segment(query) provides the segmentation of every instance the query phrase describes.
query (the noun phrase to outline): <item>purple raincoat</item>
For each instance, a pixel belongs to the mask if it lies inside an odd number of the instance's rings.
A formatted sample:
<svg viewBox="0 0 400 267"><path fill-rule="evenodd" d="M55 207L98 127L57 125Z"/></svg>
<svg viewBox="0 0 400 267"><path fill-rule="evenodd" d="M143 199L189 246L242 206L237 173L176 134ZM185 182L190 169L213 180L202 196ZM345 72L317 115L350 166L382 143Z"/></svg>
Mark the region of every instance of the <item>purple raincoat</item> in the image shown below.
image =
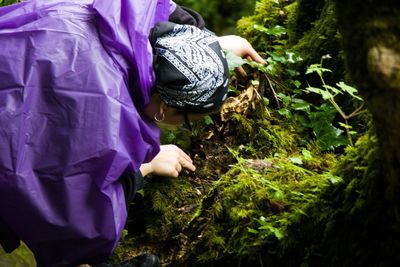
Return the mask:
<svg viewBox="0 0 400 267"><path fill-rule="evenodd" d="M147 38L150 30L157 22L167 20L174 7L174 3L167 0L32 0L0 8L0 216L31 249L41 266L53 266L70 265L93 261L109 256L117 244L127 217L123 190L117 180L124 171L137 171L141 163L150 161L159 150L158 128L140 114L140 110L149 102L150 92L154 79L151 48Z"/></svg>

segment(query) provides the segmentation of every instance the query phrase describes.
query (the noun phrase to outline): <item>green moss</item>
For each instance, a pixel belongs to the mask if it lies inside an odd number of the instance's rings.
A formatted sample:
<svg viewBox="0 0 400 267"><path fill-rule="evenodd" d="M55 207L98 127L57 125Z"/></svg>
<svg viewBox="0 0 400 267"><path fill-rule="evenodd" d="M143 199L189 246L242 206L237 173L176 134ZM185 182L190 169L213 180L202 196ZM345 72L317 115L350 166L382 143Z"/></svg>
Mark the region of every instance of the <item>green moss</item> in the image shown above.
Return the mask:
<svg viewBox="0 0 400 267"><path fill-rule="evenodd" d="M288 14L285 7L294 1L284 1L266 0L262 0L257 2L253 16L244 17L238 21L238 26L237 26L239 34L243 36L252 43L256 50L261 51L270 51L271 46L273 45L276 38L267 35L255 29L253 25L261 25L267 28L277 26L275 25L286 26L286 19Z"/></svg>
<svg viewBox="0 0 400 267"><path fill-rule="evenodd" d="M152 251L161 257L165 260L173 254L169 251L171 247L175 248L180 246L180 242L183 242L179 236L181 231L190 220L199 200L201 193L197 183L193 179L188 176L183 175L177 178L155 177L148 177L144 191L144 197L137 195L134 202L129 210L131 219L129 219L126 227L128 234L125 241L120 243L119 254L114 257L124 258L127 255L136 255L142 253L142 251Z"/></svg>
<svg viewBox="0 0 400 267"><path fill-rule="evenodd" d="M17 0L0 0L0 7L3 6L5 6L10 5L21 1Z"/></svg>
<svg viewBox="0 0 400 267"><path fill-rule="evenodd" d="M323 17L321 13L327 1L313 0L298 0L294 2L294 3L287 7L288 13L288 18L287 23L289 31L289 37L290 43L294 44L298 42L298 40L302 38L305 33L313 29L315 22L316 21Z"/></svg>
<svg viewBox="0 0 400 267"><path fill-rule="evenodd" d="M265 114L256 116L254 118L240 114L234 114L226 129L225 135L234 135L235 139L232 145L239 147L240 154L245 157L252 158L262 158L270 156L276 153L291 153L291 151L296 150L299 142L299 132L293 125L287 124L274 124L276 119L269 117Z"/></svg>
<svg viewBox="0 0 400 267"><path fill-rule="evenodd" d="M285 247L280 260L291 259L294 266L376 266L383 262L387 263L392 260L374 257L378 255L384 255L389 252L375 242L386 242L390 229L377 227L388 219L384 211L375 208L382 204L383 186L375 181L382 174L378 158L377 141L373 134L368 133L359 139L354 147L347 147L345 153L337 162L332 171L331 179L335 180L335 177L344 177L331 185L324 188L315 200L311 202L304 211L307 215L292 223L288 228L290 238L285 240ZM387 242L393 244L392 240Z"/></svg>
<svg viewBox="0 0 400 267"><path fill-rule="evenodd" d="M241 161L219 180L215 182L207 197L204 198L198 212L187 230L193 240L188 257L201 262L214 261L228 256L239 257L246 255L246 257L255 257L261 253L266 245L271 254L279 253L288 238L287 226L302 217L306 207L316 199L323 189L332 183L332 176L328 173L318 174L291 163L285 158L274 158L269 160L274 163L260 172L253 169L255 166L248 165L245 160Z"/></svg>
<svg viewBox="0 0 400 267"><path fill-rule="evenodd" d="M327 0L320 13L316 16L316 20L309 24L309 27L305 27L300 30L296 28L291 30L295 33L291 38L292 49L299 52L303 56L303 61L299 64L298 68L304 70L308 66L315 63L320 62L322 56L328 54L333 58L331 60L324 62L325 67L334 71L331 77L325 77L329 84L331 80L338 81L344 76L344 65L341 53L342 49L341 46L340 35L337 29L337 23L335 13L335 6L333 1ZM300 2L298 12L302 12ZM304 17L301 14L300 17Z"/></svg>
<svg viewBox="0 0 400 267"><path fill-rule="evenodd" d="M36 263L33 254L29 249L23 242L18 248L11 253L9 254L5 253L4 250L3 250L0 245L0 266L4 266L23 267L32 267L36 266Z"/></svg>

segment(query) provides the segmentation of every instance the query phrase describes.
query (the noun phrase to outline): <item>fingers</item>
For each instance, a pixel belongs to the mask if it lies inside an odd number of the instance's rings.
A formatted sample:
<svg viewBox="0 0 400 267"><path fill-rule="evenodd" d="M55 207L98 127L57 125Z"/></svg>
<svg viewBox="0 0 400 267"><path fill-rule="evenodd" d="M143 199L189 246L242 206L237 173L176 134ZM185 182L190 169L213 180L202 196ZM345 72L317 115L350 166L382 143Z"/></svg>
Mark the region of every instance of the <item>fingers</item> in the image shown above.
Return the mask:
<svg viewBox="0 0 400 267"><path fill-rule="evenodd" d="M236 55L244 58L248 57L252 60L259 63L263 64L267 63L266 62L256 51L248 41L244 38L239 36L233 35L226 35L228 36L223 36L217 37L218 40L222 48L230 51Z"/></svg>
<svg viewBox="0 0 400 267"><path fill-rule="evenodd" d="M177 150L179 155L178 159L179 163L182 167L191 171L195 171L196 168L195 167L193 164L192 160L189 155L186 154L183 150L178 147L176 147Z"/></svg>
<svg viewBox="0 0 400 267"><path fill-rule="evenodd" d="M244 48L243 47L244 52L242 53L244 53L243 57L247 57L246 58L257 62L263 64L267 63L266 62L258 53L249 42L245 39L243 39L245 43Z"/></svg>
<svg viewBox="0 0 400 267"><path fill-rule="evenodd" d="M240 77L247 77L247 73L246 72L242 66L240 66L236 68L235 71L239 76L240 74Z"/></svg>
<svg viewBox="0 0 400 267"><path fill-rule="evenodd" d="M184 168L189 170L191 171L195 171L196 169L196 167L192 164L194 163L186 161L181 164L183 168L184 166Z"/></svg>
<svg viewBox="0 0 400 267"><path fill-rule="evenodd" d="M159 154L153 159L151 163L155 174L169 176L173 177L177 177L182 170L182 169L186 169L191 171L195 171L195 167L189 155L185 153L182 149L174 145L162 145Z"/></svg>
<svg viewBox="0 0 400 267"><path fill-rule="evenodd" d="M182 164L181 163L177 163L175 167L175 169L179 174L181 172L182 168Z"/></svg>
<svg viewBox="0 0 400 267"><path fill-rule="evenodd" d="M253 49L254 48L250 46L250 48L248 50L248 56L251 57L252 60L262 64L266 64L266 61Z"/></svg>

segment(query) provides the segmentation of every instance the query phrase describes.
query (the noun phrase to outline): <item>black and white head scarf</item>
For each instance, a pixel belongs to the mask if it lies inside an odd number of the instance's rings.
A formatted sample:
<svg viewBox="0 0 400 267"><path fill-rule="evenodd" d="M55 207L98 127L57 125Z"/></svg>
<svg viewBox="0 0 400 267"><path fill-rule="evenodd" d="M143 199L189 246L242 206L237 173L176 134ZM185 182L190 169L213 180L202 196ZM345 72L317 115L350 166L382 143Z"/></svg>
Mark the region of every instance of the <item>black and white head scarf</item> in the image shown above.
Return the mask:
<svg viewBox="0 0 400 267"><path fill-rule="evenodd" d="M227 62L224 54L215 36L211 32L189 25L180 25L169 22L165 22L157 25L153 28L150 40L153 46L155 57L156 90L160 94L163 101L168 105L188 112L199 113L206 113L219 110L226 98L229 81L229 72Z"/></svg>

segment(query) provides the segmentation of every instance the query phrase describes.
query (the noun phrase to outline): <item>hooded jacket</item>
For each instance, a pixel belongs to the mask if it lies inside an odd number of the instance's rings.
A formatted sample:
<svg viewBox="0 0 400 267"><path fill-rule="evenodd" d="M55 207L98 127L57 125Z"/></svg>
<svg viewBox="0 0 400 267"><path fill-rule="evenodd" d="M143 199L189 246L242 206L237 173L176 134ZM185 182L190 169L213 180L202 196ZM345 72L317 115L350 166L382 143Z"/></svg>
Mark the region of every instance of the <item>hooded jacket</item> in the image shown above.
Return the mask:
<svg viewBox="0 0 400 267"><path fill-rule="evenodd" d="M118 180L122 172L137 172L141 164L149 161L159 152L159 130L155 124L142 115L141 111L149 101L154 78L152 67L152 50L148 40L150 29L159 21L166 21L176 5L168 0L75 0L71 1L51 0L29 0L0 9L0 211L0 224L7 233L25 242L34 253L39 266L68 266L101 261L111 254L118 242L127 217L123 190ZM9 252L15 247L17 242L10 242L5 246Z"/></svg>

